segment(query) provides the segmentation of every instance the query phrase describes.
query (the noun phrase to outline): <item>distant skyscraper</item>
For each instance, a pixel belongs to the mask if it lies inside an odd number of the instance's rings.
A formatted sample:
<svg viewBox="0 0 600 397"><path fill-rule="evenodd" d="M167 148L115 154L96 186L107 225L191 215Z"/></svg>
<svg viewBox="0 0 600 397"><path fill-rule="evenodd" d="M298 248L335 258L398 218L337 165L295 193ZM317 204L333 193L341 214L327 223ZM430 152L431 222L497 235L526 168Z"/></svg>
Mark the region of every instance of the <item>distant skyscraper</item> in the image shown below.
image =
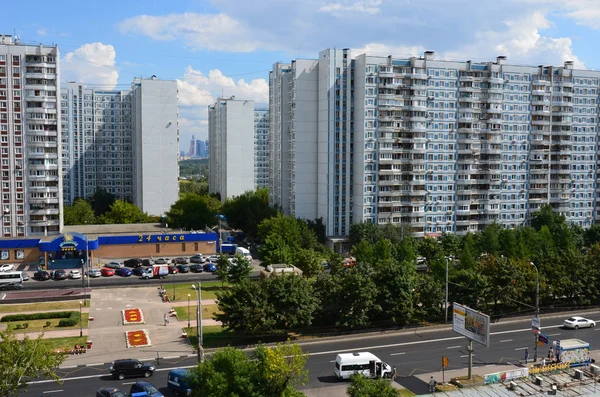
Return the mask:
<svg viewBox="0 0 600 397"><path fill-rule="evenodd" d="M189 157L195 157L197 153L197 151L195 135L192 135L192 137L190 143L188 154Z"/></svg>
<svg viewBox="0 0 600 397"><path fill-rule="evenodd" d="M201 140L196 140L196 157L201 158L205 158L207 157L207 153L205 141Z"/></svg>
<svg viewBox="0 0 600 397"><path fill-rule="evenodd" d="M250 100L236 100L232 98L221 98L208 108L210 149L209 156L209 193L219 193L223 202L228 198L240 195L249 190L254 190L254 102Z"/></svg>
<svg viewBox="0 0 600 397"><path fill-rule="evenodd" d="M254 162L255 172L255 188L263 188L268 187L269 175L268 173L269 169L268 155L269 151L268 141L269 113L269 109L257 109L254 113L254 128L255 136L254 140L255 158Z"/></svg>

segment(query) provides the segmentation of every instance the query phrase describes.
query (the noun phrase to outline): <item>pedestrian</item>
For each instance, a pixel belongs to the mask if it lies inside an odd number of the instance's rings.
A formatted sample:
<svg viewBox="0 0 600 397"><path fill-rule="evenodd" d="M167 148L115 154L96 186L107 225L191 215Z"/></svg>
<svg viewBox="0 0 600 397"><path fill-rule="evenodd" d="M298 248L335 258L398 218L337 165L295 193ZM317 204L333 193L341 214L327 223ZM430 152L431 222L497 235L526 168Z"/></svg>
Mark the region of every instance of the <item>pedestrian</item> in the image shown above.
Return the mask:
<svg viewBox="0 0 600 397"><path fill-rule="evenodd" d="M393 366L391 376L392 382L395 381L396 377L396 368L397 367Z"/></svg>
<svg viewBox="0 0 600 397"><path fill-rule="evenodd" d="M525 364L527 364L529 355L528 350L526 347L525 352Z"/></svg>
<svg viewBox="0 0 600 397"><path fill-rule="evenodd" d="M546 364L546 358L542 358L541 366L544 367Z"/></svg>
<svg viewBox="0 0 600 397"><path fill-rule="evenodd" d="M429 382L429 391L430 393L434 393L435 391L435 387L437 383L434 379L432 375Z"/></svg>
<svg viewBox="0 0 600 397"><path fill-rule="evenodd" d="M166 327L169 322L168 316L166 313L164 316L164 324Z"/></svg>

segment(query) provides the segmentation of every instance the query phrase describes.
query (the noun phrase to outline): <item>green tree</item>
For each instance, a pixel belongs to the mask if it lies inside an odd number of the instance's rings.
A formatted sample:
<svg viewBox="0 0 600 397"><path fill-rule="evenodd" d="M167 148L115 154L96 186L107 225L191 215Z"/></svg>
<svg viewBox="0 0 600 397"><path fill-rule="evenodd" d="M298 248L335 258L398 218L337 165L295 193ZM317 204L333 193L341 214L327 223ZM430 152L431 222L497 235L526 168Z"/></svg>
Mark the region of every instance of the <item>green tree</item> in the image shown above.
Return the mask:
<svg viewBox="0 0 600 397"><path fill-rule="evenodd" d="M303 276L310 278L315 276L321 273L323 269L322 264L322 260L321 256L314 251L310 249L299 249L296 254L295 265L303 272Z"/></svg>
<svg viewBox="0 0 600 397"><path fill-rule="evenodd" d="M167 222L174 227L189 229L202 230L206 228L215 225L217 221L214 199L207 196L202 196L190 193L183 196L173 204L167 213Z"/></svg>
<svg viewBox="0 0 600 397"><path fill-rule="evenodd" d="M314 220L306 220L307 226L314 232L317 237L318 242L323 245L327 244L326 243L326 227L325 227L323 218L322 217Z"/></svg>
<svg viewBox="0 0 600 397"><path fill-rule="evenodd" d="M314 232L308 226L304 220L300 220L290 216L285 216L278 214L277 216L265 219L258 225L258 235L263 244L261 248L261 252L264 264L285 263L292 263L297 253L301 249L311 249L320 250L321 247Z"/></svg>
<svg viewBox="0 0 600 397"><path fill-rule="evenodd" d="M103 224L123 224L146 223L153 221L151 217L134 204L125 201L117 200L110 206L110 210L99 217L98 221Z"/></svg>
<svg viewBox="0 0 600 397"><path fill-rule="evenodd" d="M230 267L229 272L229 279L231 282L238 283L244 280L247 280L252 272L252 266L249 259L240 254L236 254Z"/></svg>
<svg viewBox="0 0 600 397"><path fill-rule="evenodd" d="M9 397L18 396L20 392L26 391L26 381L38 378L42 376L48 379L51 379L60 384L60 376L54 372L66 359L66 355L55 353L50 345L43 339L45 335L41 334L35 339L31 339L27 336L21 341L16 339L15 335L7 331L1 331L0 338L2 341L0 351L0 375L2 379L0 383L0 395Z"/></svg>
<svg viewBox="0 0 600 397"><path fill-rule="evenodd" d="M83 199L76 199L72 205L64 205L64 225L80 225L89 224L91 225L96 223L96 218L93 210L91 204L87 201Z"/></svg>
<svg viewBox="0 0 600 397"><path fill-rule="evenodd" d="M349 241L351 246L357 246L361 241L365 241L369 243L373 244L380 240L383 236L380 228L377 224L365 222L359 223L354 223L350 226L349 235Z"/></svg>
<svg viewBox="0 0 600 397"><path fill-rule="evenodd" d="M216 264L216 271L214 272L217 277L221 282L223 287L225 282L228 282L230 279L231 261L230 263L228 256L224 254L220 254Z"/></svg>
<svg viewBox="0 0 600 397"><path fill-rule="evenodd" d="M351 383L346 390L349 397L399 397L399 392L392 386L390 381L386 379L369 379L359 374L351 375Z"/></svg>
<svg viewBox="0 0 600 397"><path fill-rule="evenodd" d="M264 380L261 390L266 396L284 396L288 397L305 395L295 390L294 386L301 385L305 385L308 380L308 372L305 368L308 359L308 355L303 353L301 346L288 342L284 343L280 343L270 349L260 344L255 351L255 356L259 372L262 376Z"/></svg>
<svg viewBox="0 0 600 397"><path fill-rule="evenodd" d="M265 219L271 218L277 214L277 210L269 205L269 199L268 188L252 191L247 191L241 195L228 199L223 205L221 210L222 214L226 216L227 220L229 226L235 229L240 229L250 236L257 236L258 232L258 225Z"/></svg>
<svg viewBox="0 0 600 397"><path fill-rule="evenodd" d="M95 192L90 201L92 207L94 211L96 217L98 217L109 211L111 206L116 200L116 196L112 194L107 192L101 188L97 188L96 192Z"/></svg>
<svg viewBox="0 0 600 397"><path fill-rule="evenodd" d="M185 194L190 193L201 195L208 195L208 182L201 182L193 180L183 180L179 182L179 192L180 196Z"/></svg>
<svg viewBox="0 0 600 397"><path fill-rule="evenodd" d="M355 258L357 263L364 263L369 264L374 261L374 249L373 244L366 240L361 240L357 245L352 248L352 253Z"/></svg>
<svg viewBox="0 0 600 397"><path fill-rule="evenodd" d="M399 263L391 258L378 261L374 266L374 272L372 279L377 288L378 293L376 300L381 307L380 312L383 320L391 320L398 324L407 324L412 317L414 312L413 303L413 292L415 285L416 270L413 262L407 262Z"/></svg>
<svg viewBox="0 0 600 397"><path fill-rule="evenodd" d="M274 329L279 330L310 326L319 304L317 297L315 297L312 283L301 277L291 275L285 276L272 277L266 280L263 285L269 298L269 313L272 318L272 322Z"/></svg>
<svg viewBox="0 0 600 397"><path fill-rule="evenodd" d="M500 251L500 246L499 235L502 228L499 224L495 223L494 224L488 225L482 232L478 233L477 238L478 251L489 255L498 256Z"/></svg>
<svg viewBox="0 0 600 397"><path fill-rule="evenodd" d="M271 316L271 312L269 302L270 298L262 283L246 280L233 285L230 289L217 293L218 305L221 312L214 317L219 321L228 329L255 334L262 334L271 332L274 327L274 320Z"/></svg>
<svg viewBox="0 0 600 397"><path fill-rule="evenodd" d="M439 316L443 313L443 305L445 298L445 286L443 281L437 279L430 273L423 273L415 276L414 282L415 286L413 294L413 299L414 317L423 319L432 318Z"/></svg>

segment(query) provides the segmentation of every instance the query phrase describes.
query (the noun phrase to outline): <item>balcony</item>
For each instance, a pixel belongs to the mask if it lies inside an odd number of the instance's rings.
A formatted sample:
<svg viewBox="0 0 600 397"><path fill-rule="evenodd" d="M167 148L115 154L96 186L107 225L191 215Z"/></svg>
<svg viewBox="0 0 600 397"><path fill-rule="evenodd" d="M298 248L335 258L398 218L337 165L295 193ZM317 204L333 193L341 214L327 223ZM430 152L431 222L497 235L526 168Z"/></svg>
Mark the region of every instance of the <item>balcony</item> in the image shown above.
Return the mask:
<svg viewBox="0 0 600 397"><path fill-rule="evenodd" d="M470 86L460 86L458 89L459 92L473 92L475 91L474 87Z"/></svg>

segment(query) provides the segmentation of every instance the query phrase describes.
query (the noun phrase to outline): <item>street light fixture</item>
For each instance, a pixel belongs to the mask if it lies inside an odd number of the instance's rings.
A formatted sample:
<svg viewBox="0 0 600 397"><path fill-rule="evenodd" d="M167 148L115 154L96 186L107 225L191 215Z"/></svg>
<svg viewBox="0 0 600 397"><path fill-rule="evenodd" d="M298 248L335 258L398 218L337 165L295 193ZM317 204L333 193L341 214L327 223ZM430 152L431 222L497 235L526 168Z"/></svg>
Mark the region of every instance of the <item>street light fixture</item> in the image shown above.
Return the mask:
<svg viewBox="0 0 600 397"><path fill-rule="evenodd" d="M203 362L203 342L202 319L201 296L201 283L199 280L197 288L196 285L192 284L192 288L197 291L197 298L198 302L197 311L197 324L198 346L198 362Z"/></svg>
<svg viewBox="0 0 600 397"><path fill-rule="evenodd" d="M187 327L190 328L190 294L187 295L188 299L188 322Z"/></svg>
<svg viewBox="0 0 600 397"><path fill-rule="evenodd" d="M538 351L539 332L541 332L541 322L539 318L539 271L536 265L532 262L529 263L533 266L536 271L536 293L535 312L535 316L538 322L539 326L538 332L534 334L534 343L535 341L534 350L534 354L533 361L537 363Z"/></svg>
<svg viewBox="0 0 600 397"><path fill-rule="evenodd" d="M83 323L82 314L82 308L83 302L81 301L79 301L80 309L80 318L79 323L80 321L80 337L84 336L83 335L82 330L82 321Z"/></svg>

